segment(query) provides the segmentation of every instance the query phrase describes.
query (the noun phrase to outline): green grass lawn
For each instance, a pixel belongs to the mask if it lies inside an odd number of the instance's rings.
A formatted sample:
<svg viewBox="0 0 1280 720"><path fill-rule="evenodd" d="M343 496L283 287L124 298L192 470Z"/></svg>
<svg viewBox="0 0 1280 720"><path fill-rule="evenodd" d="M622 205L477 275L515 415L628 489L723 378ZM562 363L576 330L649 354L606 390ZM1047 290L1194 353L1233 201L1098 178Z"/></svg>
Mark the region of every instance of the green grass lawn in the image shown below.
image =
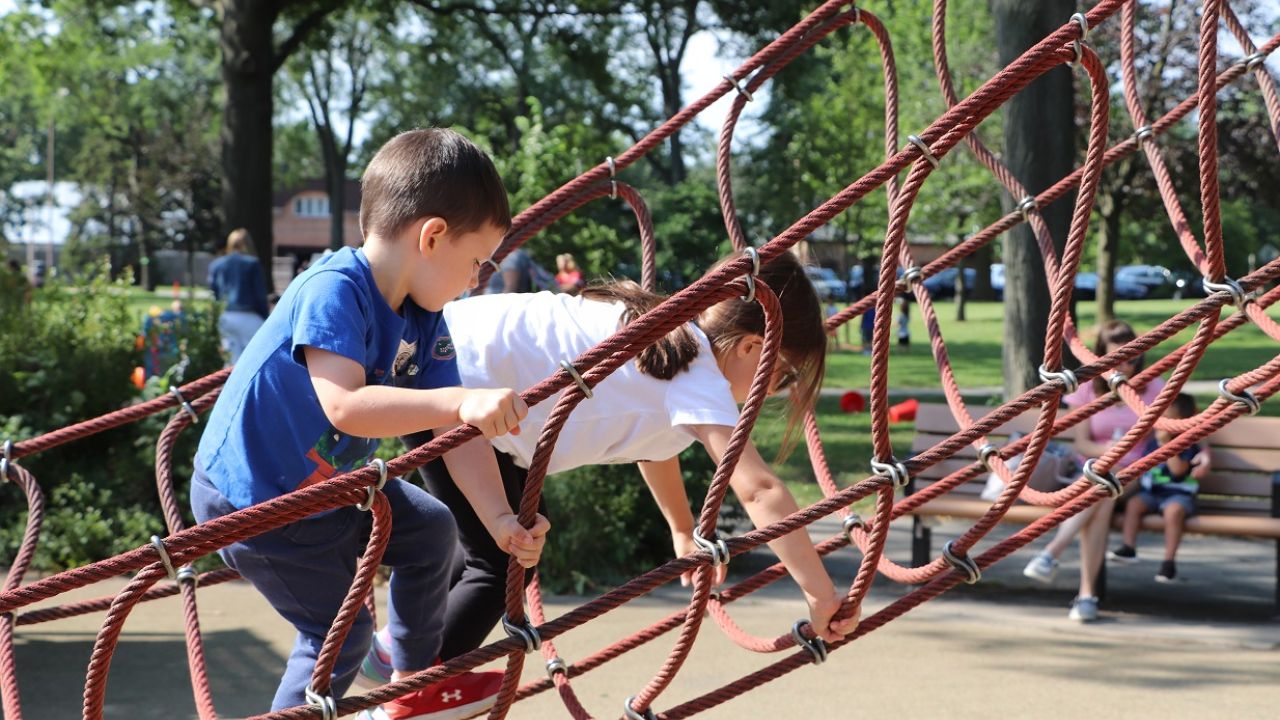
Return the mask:
<svg viewBox="0 0 1280 720"><path fill-rule="evenodd" d="M1003 341L1002 304L991 302L968 302L966 322L956 322L954 304L948 301L936 305L942 332L957 380L961 387L1000 387L1003 382L1001 347ZM1193 379L1216 380L1256 368L1280 353L1280 347L1251 323L1216 341L1195 371ZM915 306L911 318L911 347L904 352L895 344L890 359L890 387L895 388L940 388L939 371L932 356L921 312ZM834 388L864 388L869 380L870 357L856 352L859 319L855 319L849 335L854 339L854 348L846 344L842 333L842 349L829 354L826 386ZM1117 315L1132 324L1140 334L1195 303L1191 301L1166 300L1117 302ZM1090 301L1078 305L1080 331L1091 346L1096 306ZM1147 354L1149 363L1192 339L1194 326ZM1271 317L1280 318L1280 309L1271 308Z"/></svg>

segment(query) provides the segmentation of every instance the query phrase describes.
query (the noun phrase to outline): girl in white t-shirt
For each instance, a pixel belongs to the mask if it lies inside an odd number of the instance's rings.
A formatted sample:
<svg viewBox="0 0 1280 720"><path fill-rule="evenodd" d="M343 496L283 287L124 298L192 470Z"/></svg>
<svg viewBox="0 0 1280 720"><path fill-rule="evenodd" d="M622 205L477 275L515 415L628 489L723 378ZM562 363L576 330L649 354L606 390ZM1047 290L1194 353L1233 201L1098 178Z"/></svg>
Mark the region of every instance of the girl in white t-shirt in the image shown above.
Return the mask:
<svg viewBox="0 0 1280 720"><path fill-rule="evenodd" d="M695 523L679 469L677 454L697 440L717 463L723 456L741 404L746 398L763 349L764 317L760 304L735 298L706 309L696 322L679 327L595 386L593 398L580 402L566 422L550 459L548 474L594 464L636 462L670 526L676 557L698 550L693 539ZM561 360L572 360L665 299L626 281L585 288L581 294L486 295L449 303L445 310L464 387L528 387L559 371ZM441 658L446 660L478 647L503 614L507 556L495 544L441 463L434 462L421 469L429 490L454 510L465 561L450 595ZM760 277L779 297L785 325L772 391L790 387L789 440L820 389L825 363L826 338L819 301L799 262L788 252L761 267ZM794 533L769 543L804 592L814 632L832 642L853 630L858 619L830 622L842 600L805 533ZM729 483L756 526L766 526L798 510L795 500L751 443L746 445ZM551 397L531 409L518 434L493 440L510 502L519 502L536 442L556 400ZM715 583L724 581L723 568L717 570ZM539 511L547 516L544 499Z"/></svg>

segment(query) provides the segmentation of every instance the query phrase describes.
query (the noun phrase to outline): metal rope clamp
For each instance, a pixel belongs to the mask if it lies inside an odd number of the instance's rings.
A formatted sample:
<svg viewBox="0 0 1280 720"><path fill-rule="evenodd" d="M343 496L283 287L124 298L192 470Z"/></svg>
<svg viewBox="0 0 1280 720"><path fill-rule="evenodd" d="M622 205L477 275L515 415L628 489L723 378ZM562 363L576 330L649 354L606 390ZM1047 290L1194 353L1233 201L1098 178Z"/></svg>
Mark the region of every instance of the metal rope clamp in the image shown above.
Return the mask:
<svg viewBox="0 0 1280 720"><path fill-rule="evenodd" d="M753 247L746 247L743 252L751 258L752 262L752 271L750 275L744 276L748 287L748 293L740 298L743 302L750 303L755 301L756 289L756 277L759 275L761 264L758 251Z"/></svg>
<svg viewBox="0 0 1280 720"><path fill-rule="evenodd" d="M9 471L12 461L13 443L11 439L6 439L3 444L3 453L0 457L0 482L9 480Z"/></svg>
<svg viewBox="0 0 1280 720"><path fill-rule="evenodd" d="M1244 65L1246 71L1253 71L1257 69L1265 62L1266 56L1260 50L1242 59L1240 63Z"/></svg>
<svg viewBox="0 0 1280 720"><path fill-rule="evenodd" d="M908 136L908 141L919 149L926 160L936 171L940 166L939 159L935 156L928 145L923 139L913 134Z"/></svg>
<svg viewBox="0 0 1280 720"><path fill-rule="evenodd" d="M991 443L987 443L980 448L978 452L979 462L986 471L990 472L994 469L991 464L991 460L993 456L997 456L999 452L997 446Z"/></svg>
<svg viewBox="0 0 1280 720"><path fill-rule="evenodd" d="M899 282L904 290L909 290L913 282L920 280L922 276L922 269L918 266L911 266L903 269L903 274Z"/></svg>
<svg viewBox="0 0 1280 720"><path fill-rule="evenodd" d="M546 671L549 679L554 679L555 674L563 674L567 679L569 676L569 664L561 658L557 656L550 659L546 664Z"/></svg>
<svg viewBox="0 0 1280 720"><path fill-rule="evenodd" d="M367 492L367 496L366 500L356 505L357 509L368 512L371 511L377 492L383 489L388 479L388 470L385 461L379 458L375 458L368 462L368 466L373 466L378 468L379 472L379 479L376 485L370 485L366 487Z"/></svg>
<svg viewBox="0 0 1280 720"><path fill-rule="evenodd" d="M560 364L561 368L565 370L574 381L582 392L586 399L593 399L593 392L581 375L569 360L562 360Z"/></svg>
<svg viewBox="0 0 1280 720"><path fill-rule="evenodd" d="M541 645L541 637L535 627L526 619L522 625L516 625L510 619L508 614L504 613L502 619L502 625L509 637L521 639L524 643L526 655L538 650Z"/></svg>
<svg viewBox="0 0 1280 720"><path fill-rule="evenodd" d="M802 626L809 625L809 620L802 619L797 621L792 625L791 634L797 645L809 651L812 656L815 665L823 663L827 658L828 653L825 641L819 637L815 637L812 639L806 638L801 631Z"/></svg>
<svg viewBox="0 0 1280 720"><path fill-rule="evenodd" d="M1076 391L1078 387L1078 380L1073 372L1067 368L1063 368L1055 372L1051 372L1042 364L1038 369L1038 373L1041 380L1046 383L1055 382L1061 383L1064 387L1064 392L1069 394Z"/></svg>
<svg viewBox="0 0 1280 720"><path fill-rule="evenodd" d="M315 692L309 682L304 691L305 697L309 705L317 706L321 709L322 715L322 720L337 720L338 716L337 703L336 699L332 696L323 696Z"/></svg>
<svg viewBox="0 0 1280 720"><path fill-rule="evenodd" d="M1083 58L1083 48L1089 32L1089 26L1086 16L1082 13L1076 13L1071 16L1070 20L1078 24L1081 31L1081 37L1073 42L1072 45L1075 55L1073 64L1079 64Z"/></svg>
<svg viewBox="0 0 1280 720"><path fill-rule="evenodd" d="M610 176L610 199L617 199L616 163L615 160L612 156L607 156L606 161L608 165Z"/></svg>
<svg viewBox="0 0 1280 720"><path fill-rule="evenodd" d="M161 538L157 535L152 535L150 539L153 546L156 550L170 580L178 580L178 574L175 570L168 552Z"/></svg>
<svg viewBox="0 0 1280 720"><path fill-rule="evenodd" d="M1128 376L1121 372L1116 371L1109 374L1106 381L1111 391L1118 394L1118 387L1123 384L1127 383L1129 379Z"/></svg>
<svg viewBox="0 0 1280 720"><path fill-rule="evenodd" d="M874 459L870 461L870 466L873 474L889 478L893 484L895 488L904 488L910 480L910 475L905 465L891 456L889 462L881 462Z"/></svg>
<svg viewBox="0 0 1280 720"><path fill-rule="evenodd" d="M1249 297L1237 280L1226 278L1221 282L1215 282L1206 277L1202 281L1202 285L1207 293L1225 292L1231 294L1232 302L1243 311L1245 305L1249 301Z"/></svg>
<svg viewBox="0 0 1280 720"><path fill-rule="evenodd" d="M1019 211L1025 222L1029 220L1030 211L1039 210L1038 202L1035 197L1030 195L1024 197L1015 208Z"/></svg>
<svg viewBox="0 0 1280 720"><path fill-rule="evenodd" d="M643 713L635 710L632 706L635 696L629 696L624 702L624 715L627 720L656 720L656 716L651 708L647 708Z"/></svg>
<svg viewBox="0 0 1280 720"><path fill-rule="evenodd" d="M711 563L713 567L728 566L731 554L726 541L717 530L714 534L714 540L705 539L695 530L692 534L693 539L698 548L711 553Z"/></svg>
<svg viewBox="0 0 1280 720"><path fill-rule="evenodd" d="M981 578L981 570L973 559L967 555L960 555L954 552L953 547L955 539L945 544L943 548L943 557L952 567L967 575L964 582L971 585L977 583Z"/></svg>
<svg viewBox="0 0 1280 720"><path fill-rule="evenodd" d="M1104 474L1099 473L1093 469L1093 464L1097 461L1097 457L1086 460L1083 466L1083 474L1090 482L1107 490L1108 495L1113 498L1119 497L1123 491L1123 487L1113 473L1109 471Z"/></svg>
<svg viewBox="0 0 1280 720"><path fill-rule="evenodd" d="M1154 136L1152 127L1149 125L1145 125L1136 130L1133 137L1138 146L1141 147L1142 143L1148 141L1152 140Z"/></svg>
<svg viewBox="0 0 1280 720"><path fill-rule="evenodd" d="M1219 384L1219 391L1221 396L1226 400L1243 404L1249 411L1249 415L1255 415L1261 410L1261 404L1253 393L1247 389L1242 390L1240 394L1233 393L1228 389L1229 379L1222 379Z"/></svg>
<svg viewBox="0 0 1280 720"><path fill-rule="evenodd" d="M866 522L856 513L851 513L845 517L842 523L843 531L851 545L854 544L853 531L856 528L866 531Z"/></svg>
<svg viewBox="0 0 1280 720"><path fill-rule="evenodd" d="M190 417L193 424L199 424L199 416L191 405L182 395L177 387L171 387L169 392L177 399L182 410L186 412Z"/></svg>
<svg viewBox="0 0 1280 720"><path fill-rule="evenodd" d="M753 95L742 85L738 79L731 75L726 74L721 77L730 82L737 92L745 98L748 103L754 100Z"/></svg>

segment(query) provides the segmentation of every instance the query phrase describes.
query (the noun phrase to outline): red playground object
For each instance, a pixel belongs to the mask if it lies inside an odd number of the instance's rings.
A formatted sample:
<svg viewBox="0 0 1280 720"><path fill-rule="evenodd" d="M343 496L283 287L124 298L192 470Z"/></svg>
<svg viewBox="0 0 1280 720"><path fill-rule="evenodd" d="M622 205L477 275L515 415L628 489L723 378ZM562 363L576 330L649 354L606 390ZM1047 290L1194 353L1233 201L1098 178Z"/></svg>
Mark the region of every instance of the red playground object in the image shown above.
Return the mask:
<svg viewBox="0 0 1280 720"><path fill-rule="evenodd" d="M862 412L865 408L866 404L865 397L858 391L851 390L844 393L841 397L840 402L840 406L843 412L848 413L853 413Z"/></svg>
<svg viewBox="0 0 1280 720"><path fill-rule="evenodd" d="M888 412L888 419L890 423L905 421L914 421L919 404L918 399L910 398L902 402L889 407Z"/></svg>

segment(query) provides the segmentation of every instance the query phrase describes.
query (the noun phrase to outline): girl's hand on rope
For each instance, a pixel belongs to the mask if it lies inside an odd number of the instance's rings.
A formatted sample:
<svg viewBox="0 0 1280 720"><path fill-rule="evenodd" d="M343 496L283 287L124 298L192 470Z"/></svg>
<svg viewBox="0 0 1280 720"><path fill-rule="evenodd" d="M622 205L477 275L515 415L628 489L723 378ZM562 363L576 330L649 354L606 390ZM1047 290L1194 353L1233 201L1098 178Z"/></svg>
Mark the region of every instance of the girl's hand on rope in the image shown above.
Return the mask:
<svg viewBox="0 0 1280 720"><path fill-rule="evenodd" d="M672 535L675 558L683 557L699 550L693 539L692 531L673 530ZM727 575L727 566L712 566L712 586L717 587L725 582ZM695 571L691 569L681 575L681 587L688 587L692 585Z"/></svg>
<svg viewBox="0 0 1280 720"><path fill-rule="evenodd" d="M841 607L844 597L834 592L830 596L820 599L805 595L810 609L810 624L816 635L827 642L834 642L843 638L857 627L860 617L860 608L848 619L832 622L832 618Z"/></svg>
<svg viewBox="0 0 1280 720"><path fill-rule="evenodd" d="M508 513L499 517L495 523L493 534L496 544L514 557L523 568L531 568L536 566L545 545L546 535L550 528L549 520L541 515L536 515L533 527L527 529L522 526L515 514Z"/></svg>
<svg viewBox="0 0 1280 720"><path fill-rule="evenodd" d="M509 433L516 436L520 433L519 422L528 415L528 406L514 390L503 388L501 389L475 389L466 391L458 409L458 415L461 422L472 425L479 429L487 440Z"/></svg>

